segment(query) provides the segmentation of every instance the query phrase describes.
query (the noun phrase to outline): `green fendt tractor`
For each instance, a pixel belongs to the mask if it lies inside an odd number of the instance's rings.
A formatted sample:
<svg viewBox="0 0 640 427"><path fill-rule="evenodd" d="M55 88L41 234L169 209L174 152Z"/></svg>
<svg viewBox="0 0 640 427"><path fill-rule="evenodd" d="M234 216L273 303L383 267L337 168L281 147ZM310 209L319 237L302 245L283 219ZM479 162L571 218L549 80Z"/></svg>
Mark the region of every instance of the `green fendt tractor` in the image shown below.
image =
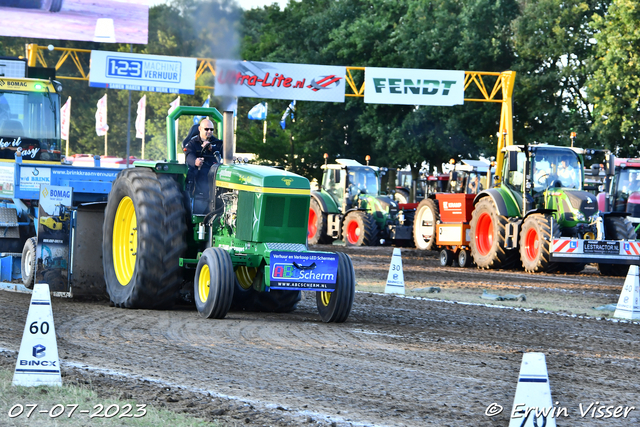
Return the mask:
<svg viewBox="0 0 640 427"><path fill-rule="evenodd" d="M411 221L399 207L397 202L390 196L380 195L380 186L378 174L373 168L361 164L355 160L339 159L336 164L322 165L324 170L321 190L311 192L311 200L309 209L308 240L310 244L327 243L337 239L343 239L348 246L367 246L379 244L381 240L399 243L409 242L412 237L412 228Z"/></svg>
<svg viewBox="0 0 640 427"><path fill-rule="evenodd" d="M224 318L230 309L285 312L293 310L300 299L302 290L315 291L318 310L324 322L345 322L350 312L355 294L355 275L350 258L345 253L307 252L307 218L310 189L309 180L298 175L270 167L234 163L232 113L221 114L214 108L178 107L167 117L168 161L136 162L133 168L123 170L114 181L105 212L103 231L103 262L106 285L112 304L118 307L159 309L172 306L182 288L193 283L193 295L198 312L206 318ZM186 193L187 165L176 162L175 120L182 115L208 116L218 124L218 135L224 139L223 162L212 166L208 173L208 188Z"/></svg>
<svg viewBox="0 0 640 427"><path fill-rule="evenodd" d="M504 158L500 176L501 180L496 187L482 192L475 198L471 223L471 254L479 268L510 268L521 262L527 272L549 272L557 270L579 272L585 267L585 262L560 263L552 262L550 254L553 239L564 237L595 240L635 240L634 228L622 213L599 213L596 197L583 190L583 155L592 153L581 149L543 145L515 146L504 147L499 158ZM614 274L614 270L626 274L626 268L600 263L599 268L602 274Z"/></svg>

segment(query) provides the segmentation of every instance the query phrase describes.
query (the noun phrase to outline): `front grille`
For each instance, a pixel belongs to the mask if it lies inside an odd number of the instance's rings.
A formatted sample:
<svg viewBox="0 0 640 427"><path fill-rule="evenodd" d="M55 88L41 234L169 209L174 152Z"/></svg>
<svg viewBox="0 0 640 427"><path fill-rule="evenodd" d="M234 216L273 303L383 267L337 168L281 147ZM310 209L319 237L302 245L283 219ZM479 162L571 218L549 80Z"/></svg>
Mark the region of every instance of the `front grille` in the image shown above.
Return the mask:
<svg viewBox="0 0 640 427"><path fill-rule="evenodd" d="M270 227L282 227L283 223L285 208L285 198L283 197L267 195L266 198L266 209L265 216L264 225Z"/></svg>

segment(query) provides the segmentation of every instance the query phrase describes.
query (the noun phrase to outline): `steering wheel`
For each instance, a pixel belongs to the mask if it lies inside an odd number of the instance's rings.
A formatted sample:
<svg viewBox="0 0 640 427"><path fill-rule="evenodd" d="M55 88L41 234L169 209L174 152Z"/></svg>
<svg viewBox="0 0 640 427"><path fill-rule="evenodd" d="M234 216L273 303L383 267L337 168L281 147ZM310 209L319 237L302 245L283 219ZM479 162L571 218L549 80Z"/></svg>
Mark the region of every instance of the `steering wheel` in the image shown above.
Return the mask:
<svg viewBox="0 0 640 427"><path fill-rule="evenodd" d="M546 184L550 175L548 172L545 172L545 173L541 175L537 178L537 182L542 185Z"/></svg>

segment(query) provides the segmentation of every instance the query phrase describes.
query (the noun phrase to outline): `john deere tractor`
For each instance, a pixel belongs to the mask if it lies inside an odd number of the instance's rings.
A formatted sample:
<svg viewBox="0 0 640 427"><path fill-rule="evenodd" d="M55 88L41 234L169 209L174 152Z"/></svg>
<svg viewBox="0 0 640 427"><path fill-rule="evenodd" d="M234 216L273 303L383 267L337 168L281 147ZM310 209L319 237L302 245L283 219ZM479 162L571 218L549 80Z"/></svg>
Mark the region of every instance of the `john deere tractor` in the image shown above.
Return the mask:
<svg viewBox="0 0 640 427"><path fill-rule="evenodd" d="M103 231L103 262L106 285L112 303L117 307L159 309L171 307L184 283L192 287L196 308L206 318L224 318L231 308L248 310L286 312L293 310L300 299L302 290L315 291L318 310L324 322L344 322L350 313L355 291L355 275L350 258L343 253L309 252L306 245L310 187L307 178L270 167L234 163L232 113L221 114L214 108L178 107L167 117L168 161L137 161L132 168L123 170L114 181L105 212ZM224 141L223 164L216 164L208 171L208 188L186 189L187 165L176 162L175 120L182 115L208 116L218 124L218 134Z"/></svg>
<svg viewBox="0 0 640 427"><path fill-rule="evenodd" d="M475 199L471 222L471 255L479 268L510 268L521 262L526 272L550 272L558 269L573 272L581 271L586 266L584 262L561 263L551 262L550 247L553 239L563 237L596 240L628 240L635 239L634 229L623 213L599 213L595 196L583 190L583 157L592 153L581 149L540 144L525 146L511 145L503 148L499 157L503 159L501 172L498 176L502 178L495 187L479 193ZM626 267L615 267L611 264L600 263L599 268L602 274L626 274Z"/></svg>
<svg viewBox="0 0 640 427"><path fill-rule="evenodd" d="M392 197L380 194L379 176L373 167L363 165L354 160L338 159L336 164L323 165L324 173L320 191L312 191L309 211L308 238L309 244L329 243L337 239L344 239L347 246L368 246L378 244L382 241L400 243L409 242L412 237L411 219L406 216Z"/></svg>

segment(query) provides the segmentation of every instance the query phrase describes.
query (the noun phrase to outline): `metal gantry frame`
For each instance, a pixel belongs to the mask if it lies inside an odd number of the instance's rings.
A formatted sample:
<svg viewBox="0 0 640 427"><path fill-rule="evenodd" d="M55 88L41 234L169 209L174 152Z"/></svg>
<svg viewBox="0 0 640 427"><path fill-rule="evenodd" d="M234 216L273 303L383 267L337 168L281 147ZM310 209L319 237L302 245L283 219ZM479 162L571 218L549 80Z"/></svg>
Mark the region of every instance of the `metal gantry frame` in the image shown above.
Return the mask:
<svg viewBox="0 0 640 427"><path fill-rule="evenodd" d="M464 102L478 102L501 103L500 125L498 135L498 142L496 164L501 165L503 161L502 147L513 145L512 96L516 73L512 71L496 72L487 72L465 71L465 79L464 86L465 94L469 92L480 93L477 97L464 98ZM49 56L60 54L54 67L57 72L70 60L75 67L75 71L70 67L65 67L62 75L56 72L58 79L89 81L89 60L81 60L83 56L90 55L91 50L83 49L41 46L29 43L26 47L28 66L33 67L37 66L48 67L45 53L49 52ZM344 96L364 98L364 81L363 74L366 67L346 66L346 88L352 90ZM215 59L207 58L197 58L196 81L203 75L208 72L215 78ZM214 86L196 85L197 88L213 90ZM501 176L502 170L496 170L496 176ZM358 84L354 76L363 82ZM70 75L64 75L66 71Z"/></svg>

